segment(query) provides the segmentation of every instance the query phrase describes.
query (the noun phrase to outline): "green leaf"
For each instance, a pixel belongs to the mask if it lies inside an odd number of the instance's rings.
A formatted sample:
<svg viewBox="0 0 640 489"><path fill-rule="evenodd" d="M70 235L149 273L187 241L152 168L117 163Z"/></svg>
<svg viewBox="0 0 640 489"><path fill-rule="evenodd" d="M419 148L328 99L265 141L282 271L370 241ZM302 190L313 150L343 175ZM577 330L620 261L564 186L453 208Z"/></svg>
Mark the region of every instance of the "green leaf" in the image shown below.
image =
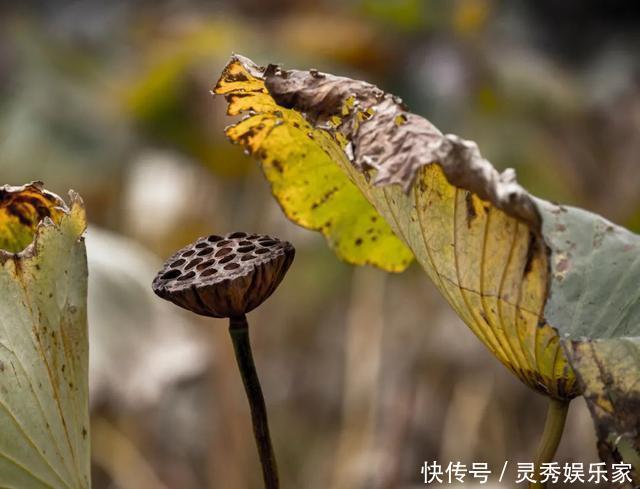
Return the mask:
<svg viewBox="0 0 640 489"><path fill-rule="evenodd" d="M575 370L594 420L599 441L598 447L602 459L610 463L624 461L632 464L635 470L636 484L640 483L640 418L637 413L640 405L640 242L639 236L598 216L579 209L554 205L541 201L537 203L543 216L543 231L551 251L551 288L545 311L546 316L559 330L565 339L563 343L570 361Z"/></svg>
<svg viewBox="0 0 640 489"><path fill-rule="evenodd" d="M19 187L0 186L0 342L0 487L23 488L55 488L78 489L90 487L90 456L89 435L86 308L87 279L86 256L82 235L86 225L84 207L79 197L72 193L70 208L58 197L42 189L41 183Z"/></svg>
<svg viewBox="0 0 640 489"><path fill-rule="evenodd" d="M580 209L556 205L538 200L538 206L543 217L543 233L551 254L552 278L550 296L545 309L546 317L566 336L573 338L615 338L640 335L640 236L610 222L599 216Z"/></svg>

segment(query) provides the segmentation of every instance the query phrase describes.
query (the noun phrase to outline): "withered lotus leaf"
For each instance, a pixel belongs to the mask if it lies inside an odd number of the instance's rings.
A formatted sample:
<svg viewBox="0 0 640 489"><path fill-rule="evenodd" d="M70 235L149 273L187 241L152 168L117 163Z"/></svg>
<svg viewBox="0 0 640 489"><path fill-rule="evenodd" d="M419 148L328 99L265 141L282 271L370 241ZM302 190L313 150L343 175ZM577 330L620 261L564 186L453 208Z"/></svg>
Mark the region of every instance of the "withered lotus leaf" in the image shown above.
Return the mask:
<svg viewBox="0 0 640 489"><path fill-rule="evenodd" d="M384 231L386 243L394 243L391 233L406 245L457 313L493 354L527 385L556 400L567 401L589 388L588 376L576 375L585 363L585 355L576 355L572 342L599 340L599 361L605 363L614 384L622 364L606 342L640 335L640 237L596 215L580 209L552 204L534 197L518 184L512 169L499 173L481 154L474 142L443 134L427 120L408 111L400 99L368 83L314 71L285 70L277 66L260 67L242 56L233 56L214 89L229 101L228 114L246 116L226 130L229 138L257 156L279 202L288 217L304 226L322 231L341 257L358 264L367 263L398 271L407 265L399 245L380 247L375 238L381 234L368 226L379 214L390 229ZM347 235L359 245L357 259L351 254L352 248L341 245ZM335 182L336 189L349 188L349 199L330 191ZM316 216L323 211L322 219L332 226L319 226ZM373 207L366 210L360 198ZM623 389L637 400L637 393ZM360 190L358 199L352 189Z"/></svg>
<svg viewBox="0 0 640 489"><path fill-rule="evenodd" d="M90 487L90 454L88 388L88 348L86 314L87 276L86 254L83 235L86 225L84 206L79 196L72 192L69 206L59 197L45 190L40 182L18 187L0 186L0 487L46 489L85 489Z"/></svg>

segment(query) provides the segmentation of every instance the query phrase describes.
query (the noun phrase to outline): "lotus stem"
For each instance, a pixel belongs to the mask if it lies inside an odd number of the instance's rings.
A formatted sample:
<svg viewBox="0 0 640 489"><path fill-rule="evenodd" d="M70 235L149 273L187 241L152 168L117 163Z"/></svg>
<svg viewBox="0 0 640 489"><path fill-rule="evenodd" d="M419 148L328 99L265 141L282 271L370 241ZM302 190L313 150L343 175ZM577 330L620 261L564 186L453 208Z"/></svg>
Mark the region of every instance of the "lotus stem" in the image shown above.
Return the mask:
<svg viewBox="0 0 640 489"><path fill-rule="evenodd" d="M535 477L536 481L540 481L541 478L540 473L542 464L551 462L555 455L563 433L569 405L570 401L562 401L549 397L549 401L546 420L543 433L536 453L535 462ZM529 485L529 489L544 489L547 487L546 482L535 482Z"/></svg>
<svg viewBox="0 0 640 489"><path fill-rule="evenodd" d="M279 481L275 456L272 446L268 425L266 406L253 358L249 337L249 330L246 315L230 318L229 330L233 343L236 359L241 375L250 407L255 440L262 468L265 489L279 489Z"/></svg>

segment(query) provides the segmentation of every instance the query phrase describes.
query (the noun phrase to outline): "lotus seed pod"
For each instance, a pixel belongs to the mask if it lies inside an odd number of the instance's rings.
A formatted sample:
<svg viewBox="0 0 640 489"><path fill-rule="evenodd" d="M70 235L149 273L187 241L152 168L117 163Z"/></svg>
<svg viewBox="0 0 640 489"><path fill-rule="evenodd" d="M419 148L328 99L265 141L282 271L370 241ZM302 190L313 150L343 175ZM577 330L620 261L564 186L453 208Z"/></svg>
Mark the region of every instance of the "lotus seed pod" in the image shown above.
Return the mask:
<svg viewBox="0 0 640 489"><path fill-rule="evenodd" d="M294 258L295 249L289 242L281 241L269 236L236 232L223 236L213 235L201 238L180 250L170 257L155 278L152 285L154 292L159 296L195 313L209 317L226 318L239 317L258 307L270 296L280 283Z"/></svg>

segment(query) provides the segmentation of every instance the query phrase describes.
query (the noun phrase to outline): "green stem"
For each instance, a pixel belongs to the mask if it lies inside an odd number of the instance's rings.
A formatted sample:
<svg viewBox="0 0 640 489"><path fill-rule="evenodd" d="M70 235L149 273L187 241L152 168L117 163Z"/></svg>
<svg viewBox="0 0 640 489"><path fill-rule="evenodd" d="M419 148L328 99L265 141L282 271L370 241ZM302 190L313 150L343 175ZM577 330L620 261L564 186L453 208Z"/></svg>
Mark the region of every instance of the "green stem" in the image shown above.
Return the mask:
<svg viewBox="0 0 640 489"><path fill-rule="evenodd" d="M535 465L536 480L540 481L540 470L541 464L550 462L553 460L562 436L564 428L569 405L569 401L561 401L553 398L549 398L549 402L546 421L542 437L539 444L536 454ZM546 483L536 482L529 485L529 489L542 489L546 488Z"/></svg>
<svg viewBox="0 0 640 489"><path fill-rule="evenodd" d="M248 323L244 314L240 317L230 318L229 330L233 343L236 359L242 378L246 394L249 402L253 426L254 435L262 467L263 477L266 489L278 489L279 483L275 457L271 442L268 425L266 407L262 391L253 359L249 337Z"/></svg>

